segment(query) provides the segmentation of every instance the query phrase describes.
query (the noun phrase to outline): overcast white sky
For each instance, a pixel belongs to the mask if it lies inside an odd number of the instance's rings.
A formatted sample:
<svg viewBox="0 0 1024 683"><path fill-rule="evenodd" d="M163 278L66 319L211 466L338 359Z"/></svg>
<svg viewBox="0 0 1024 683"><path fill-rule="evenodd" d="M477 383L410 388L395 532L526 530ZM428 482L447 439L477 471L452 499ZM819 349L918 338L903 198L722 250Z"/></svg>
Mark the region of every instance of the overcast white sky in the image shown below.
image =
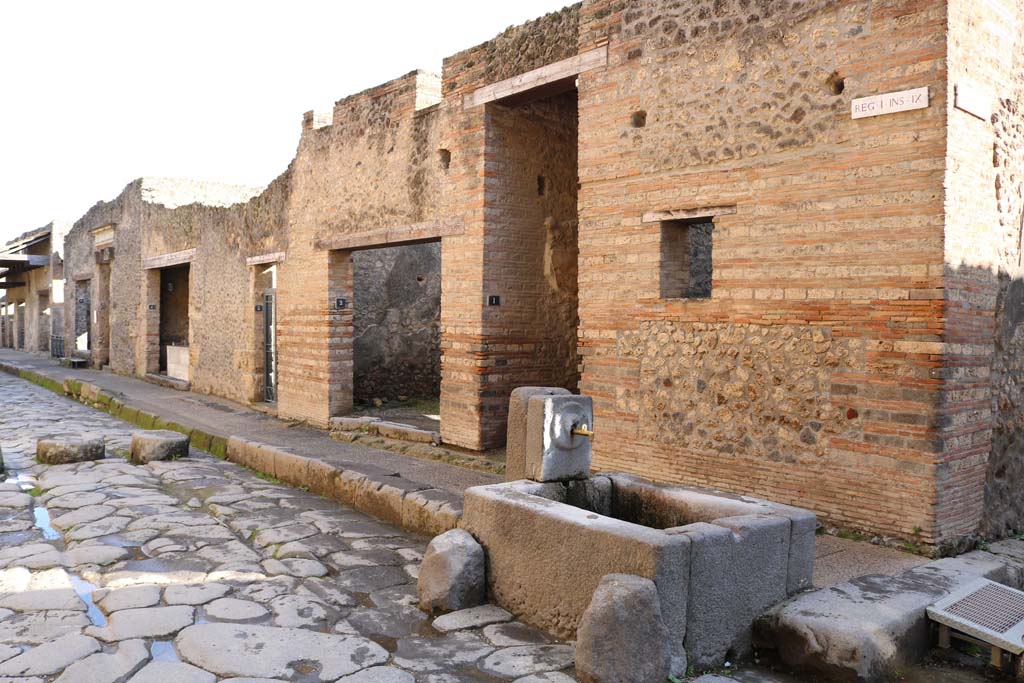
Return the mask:
<svg viewBox="0 0 1024 683"><path fill-rule="evenodd" d="M31 0L0 3L0 242L56 219L75 220L99 200L114 198L130 180L143 176L184 177L263 186L283 171L294 155L304 110L328 111L335 100L419 68L440 70L441 58L494 37L506 28L569 4L571 0L393 0L386 2L218 0L106 1L49 2Z"/></svg>

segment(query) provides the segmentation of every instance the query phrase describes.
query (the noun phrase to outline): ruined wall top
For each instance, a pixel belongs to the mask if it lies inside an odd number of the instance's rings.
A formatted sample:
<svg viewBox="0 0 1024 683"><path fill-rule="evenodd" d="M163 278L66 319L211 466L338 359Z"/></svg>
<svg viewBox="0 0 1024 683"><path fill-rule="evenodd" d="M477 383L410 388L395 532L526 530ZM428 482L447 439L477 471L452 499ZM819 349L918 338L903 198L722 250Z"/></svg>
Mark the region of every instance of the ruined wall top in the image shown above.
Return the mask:
<svg viewBox="0 0 1024 683"><path fill-rule="evenodd" d="M160 204L170 209L194 203L206 206L226 207L245 202L260 194L266 187L254 187L188 179L147 177L139 179L142 202L153 204Z"/></svg>
<svg viewBox="0 0 1024 683"><path fill-rule="evenodd" d="M507 79L577 54L580 11L583 3L577 3L528 22L509 28L493 39L446 58L443 63L443 93L445 97L465 93L483 85Z"/></svg>

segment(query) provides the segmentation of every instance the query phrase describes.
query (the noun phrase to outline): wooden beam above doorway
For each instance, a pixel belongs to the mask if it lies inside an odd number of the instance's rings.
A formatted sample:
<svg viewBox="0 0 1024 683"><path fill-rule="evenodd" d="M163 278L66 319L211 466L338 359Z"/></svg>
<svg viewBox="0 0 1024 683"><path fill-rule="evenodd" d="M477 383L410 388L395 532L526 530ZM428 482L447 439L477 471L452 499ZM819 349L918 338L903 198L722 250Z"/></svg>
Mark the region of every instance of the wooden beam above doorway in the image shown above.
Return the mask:
<svg viewBox="0 0 1024 683"><path fill-rule="evenodd" d="M568 79L586 71L607 66L608 49L606 44L568 58L489 85L483 86L464 96L462 108L467 109L512 96L530 90Z"/></svg>
<svg viewBox="0 0 1024 683"><path fill-rule="evenodd" d="M197 250L194 248L186 250L143 258L143 268L148 270L168 267L188 263L194 260Z"/></svg>
<svg viewBox="0 0 1024 683"><path fill-rule="evenodd" d="M319 240L315 244L316 248L323 250L354 250L419 243L433 241L443 237L461 235L466 230L462 217L450 217L431 221L404 225L354 234L340 235Z"/></svg>

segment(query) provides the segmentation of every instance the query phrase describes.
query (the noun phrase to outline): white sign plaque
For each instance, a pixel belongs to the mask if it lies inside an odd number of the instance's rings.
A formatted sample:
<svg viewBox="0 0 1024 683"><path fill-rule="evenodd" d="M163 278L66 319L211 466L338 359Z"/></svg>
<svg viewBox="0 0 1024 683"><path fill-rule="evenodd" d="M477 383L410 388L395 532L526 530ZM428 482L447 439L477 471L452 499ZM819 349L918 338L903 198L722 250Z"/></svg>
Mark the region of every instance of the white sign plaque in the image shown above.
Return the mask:
<svg viewBox="0 0 1024 683"><path fill-rule="evenodd" d="M890 114L917 109L927 108L929 104L929 90L927 86L910 90L889 93L854 99L851 106L852 118L856 119Z"/></svg>

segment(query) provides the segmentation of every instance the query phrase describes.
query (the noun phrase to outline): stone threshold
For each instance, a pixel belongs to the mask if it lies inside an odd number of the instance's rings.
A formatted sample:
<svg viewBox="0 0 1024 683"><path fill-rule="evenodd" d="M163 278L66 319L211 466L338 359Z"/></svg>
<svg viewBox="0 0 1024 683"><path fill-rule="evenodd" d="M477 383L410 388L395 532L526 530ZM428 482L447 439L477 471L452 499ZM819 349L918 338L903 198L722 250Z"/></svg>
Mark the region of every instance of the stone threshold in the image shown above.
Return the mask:
<svg viewBox="0 0 1024 683"><path fill-rule="evenodd" d="M142 377L143 380L157 385L176 390L185 392L189 391L191 387L190 382L160 374L154 373L148 373Z"/></svg>
<svg viewBox="0 0 1024 683"><path fill-rule="evenodd" d="M188 435L193 446L218 458L239 464L261 474L331 499L412 532L432 536L457 527L462 515L463 498L461 494L433 487L404 478L395 472L369 464L331 463L294 453L283 448L248 440L239 436L223 436L209 433L197 427L175 422L136 407L105 392L96 385L67 377L61 381L11 362L0 362L0 371L16 376L100 410L147 430L166 429Z"/></svg>

